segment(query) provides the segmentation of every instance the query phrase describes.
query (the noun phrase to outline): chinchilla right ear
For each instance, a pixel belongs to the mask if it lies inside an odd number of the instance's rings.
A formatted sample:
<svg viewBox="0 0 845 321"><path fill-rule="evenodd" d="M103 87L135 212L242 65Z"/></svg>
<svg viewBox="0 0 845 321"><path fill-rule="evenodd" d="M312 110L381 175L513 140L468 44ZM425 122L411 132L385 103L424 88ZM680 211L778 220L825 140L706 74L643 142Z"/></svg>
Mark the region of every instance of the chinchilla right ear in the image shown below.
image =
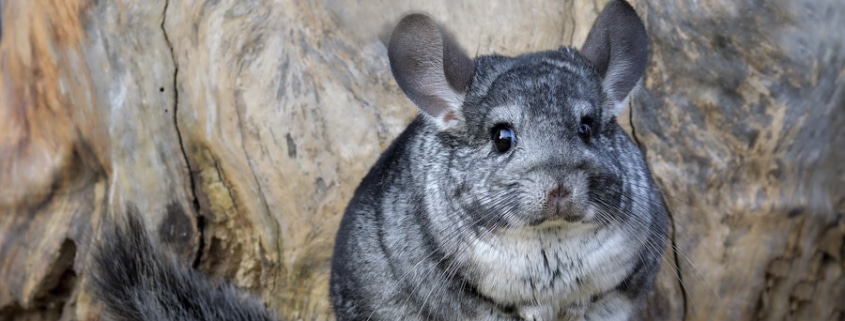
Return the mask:
<svg viewBox="0 0 845 321"><path fill-rule="evenodd" d="M624 107L626 98L643 74L648 60L648 37L643 23L631 5L624 0L611 0L595 21L580 51L594 66L603 79L603 87L607 90L614 102L611 114L615 116L619 114Z"/></svg>
<svg viewBox="0 0 845 321"><path fill-rule="evenodd" d="M420 109L437 123L442 131L463 122L459 109L463 103L466 91L475 72L475 66L473 60L469 58L457 44L452 36L442 29L430 18L422 14L411 14L404 17L395 28L391 36L388 48L388 54L393 75L401 89Z"/></svg>

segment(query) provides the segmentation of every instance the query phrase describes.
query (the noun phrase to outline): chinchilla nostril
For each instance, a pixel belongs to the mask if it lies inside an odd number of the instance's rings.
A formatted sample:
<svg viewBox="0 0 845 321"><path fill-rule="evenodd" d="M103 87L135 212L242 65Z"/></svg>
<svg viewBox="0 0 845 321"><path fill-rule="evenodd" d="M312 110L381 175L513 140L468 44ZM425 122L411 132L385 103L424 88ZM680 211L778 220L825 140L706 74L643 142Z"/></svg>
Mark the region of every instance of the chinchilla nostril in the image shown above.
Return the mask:
<svg viewBox="0 0 845 321"><path fill-rule="evenodd" d="M558 199L562 199L566 198L571 194L570 190L566 187L562 185L557 185L556 187L552 189L548 192L548 196L549 200Z"/></svg>

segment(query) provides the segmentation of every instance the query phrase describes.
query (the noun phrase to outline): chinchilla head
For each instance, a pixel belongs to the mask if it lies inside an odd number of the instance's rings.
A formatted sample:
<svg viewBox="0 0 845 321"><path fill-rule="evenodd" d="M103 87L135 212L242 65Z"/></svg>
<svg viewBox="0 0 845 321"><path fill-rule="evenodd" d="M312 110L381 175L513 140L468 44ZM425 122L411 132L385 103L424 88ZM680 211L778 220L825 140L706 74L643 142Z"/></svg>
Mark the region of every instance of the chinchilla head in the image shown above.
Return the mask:
<svg viewBox="0 0 845 321"><path fill-rule="evenodd" d="M645 187L631 183L647 174L639 153L616 122L627 96L642 75L647 59L647 37L642 23L632 8L623 1L612 1L598 18L581 49L564 48L512 57L493 55L472 59L466 56L450 35L424 15L414 14L404 17L393 32L389 46L389 55L392 71L400 87L425 115L425 144L418 150L412 151L417 172L424 172L428 201L449 205L454 213L475 224L490 227L508 227L531 226L547 222L578 221L590 222L613 221L618 214L617 207Z"/></svg>

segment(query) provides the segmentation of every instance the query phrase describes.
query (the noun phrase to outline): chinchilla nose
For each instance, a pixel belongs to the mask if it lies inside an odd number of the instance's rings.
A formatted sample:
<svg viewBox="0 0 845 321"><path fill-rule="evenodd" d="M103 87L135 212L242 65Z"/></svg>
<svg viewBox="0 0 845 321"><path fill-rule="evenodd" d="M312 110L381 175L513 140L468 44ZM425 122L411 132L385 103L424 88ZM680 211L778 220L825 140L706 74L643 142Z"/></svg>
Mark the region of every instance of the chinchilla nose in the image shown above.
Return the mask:
<svg viewBox="0 0 845 321"><path fill-rule="evenodd" d="M553 203L564 201L570 196L571 192L567 187L562 184L559 184L554 187L548 191L548 202Z"/></svg>
<svg viewBox="0 0 845 321"><path fill-rule="evenodd" d="M546 215L546 219L556 220L557 219L566 219L570 214L571 190L566 185L558 183L547 192Z"/></svg>

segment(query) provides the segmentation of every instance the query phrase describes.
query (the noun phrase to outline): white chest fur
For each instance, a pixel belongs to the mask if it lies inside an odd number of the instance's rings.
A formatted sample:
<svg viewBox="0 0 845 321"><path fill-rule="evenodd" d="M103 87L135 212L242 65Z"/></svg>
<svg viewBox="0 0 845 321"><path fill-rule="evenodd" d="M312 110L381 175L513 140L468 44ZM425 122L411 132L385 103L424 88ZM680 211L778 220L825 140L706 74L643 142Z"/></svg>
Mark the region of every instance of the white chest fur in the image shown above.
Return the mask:
<svg viewBox="0 0 845 321"><path fill-rule="evenodd" d="M638 246L630 230L602 228L587 224L575 223L555 226L544 226L499 232L477 240L469 246L468 265L473 267L473 279L478 290L486 296L500 303L516 305L528 320L555 320L560 318L564 309L583 315L585 306L593 296L610 290L627 277L634 265Z"/></svg>

